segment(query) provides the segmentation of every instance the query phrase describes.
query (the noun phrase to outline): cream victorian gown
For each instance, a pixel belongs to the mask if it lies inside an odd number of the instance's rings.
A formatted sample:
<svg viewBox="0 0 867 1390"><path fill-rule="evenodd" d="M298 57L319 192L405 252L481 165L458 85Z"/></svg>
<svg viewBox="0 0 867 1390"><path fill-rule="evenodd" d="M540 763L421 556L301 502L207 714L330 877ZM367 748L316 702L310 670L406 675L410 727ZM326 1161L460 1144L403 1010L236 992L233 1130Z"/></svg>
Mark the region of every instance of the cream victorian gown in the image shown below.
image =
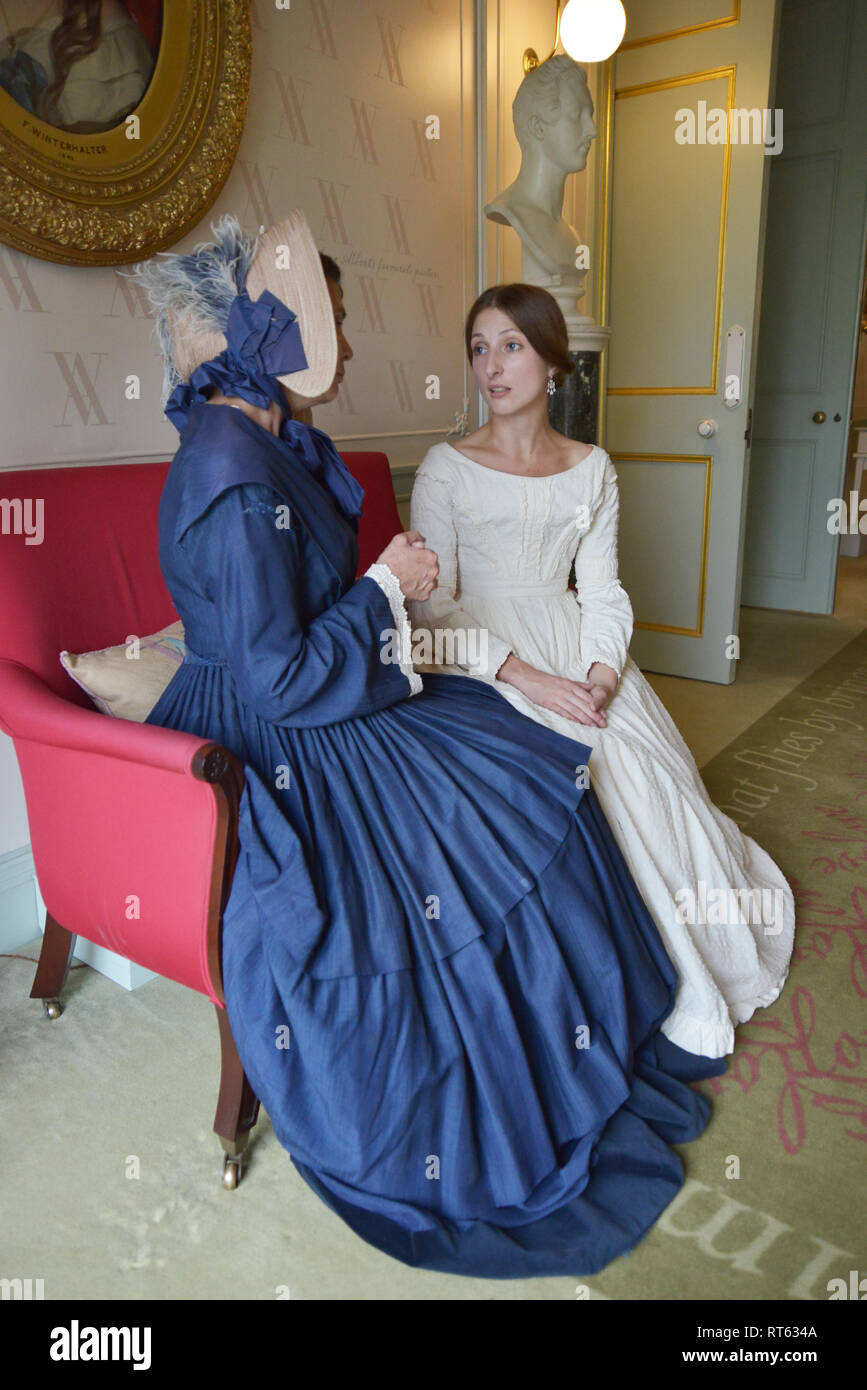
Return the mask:
<svg viewBox="0 0 867 1390"><path fill-rule="evenodd" d="M680 977L675 1008L661 1028L684 1050L718 1058L734 1049L734 1026L777 998L786 977L794 933L794 897L781 871L763 850L710 802L692 755L660 700L628 654L633 618L630 600L618 582L618 494L616 473L608 454L599 447L568 471L543 478L492 471L445 443L431 447L417 474L411 503L411 524L439 556L439 583L427 602L410 605L413 627L469 633L464 648L442 646L431 658L440 670L458 670L489 682L522 713L590 747L589 779ZM539 669L581 681L596 660L614 669L621 677L603 729L575 723L537 705L494 675L510 651ZM576 590L568 588L574 558ZM487 629L487 664L481 640Z"/></svg>

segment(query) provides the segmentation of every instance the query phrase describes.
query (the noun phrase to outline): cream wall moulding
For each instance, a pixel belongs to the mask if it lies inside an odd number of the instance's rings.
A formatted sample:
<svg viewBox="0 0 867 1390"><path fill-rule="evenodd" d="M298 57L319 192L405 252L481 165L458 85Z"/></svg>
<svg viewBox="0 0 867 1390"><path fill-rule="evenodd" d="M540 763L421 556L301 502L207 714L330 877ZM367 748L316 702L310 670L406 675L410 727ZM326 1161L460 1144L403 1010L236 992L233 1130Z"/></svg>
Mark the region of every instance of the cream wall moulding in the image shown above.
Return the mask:
<svg viewBox="0 0 867 1390"><path fill-rule="evenodd" d="M99 21L84 42L90 50L68 63L55 36L69 9L56 0L34 25L10 28L11 5L0 9L0 241L30 255L63 264L116 265L138 261L179 241L211 207L231 170L242 133L250 81L251 43L249 0L103 0ZM89 24L87 7L73 8L77 34Z"/></svg>

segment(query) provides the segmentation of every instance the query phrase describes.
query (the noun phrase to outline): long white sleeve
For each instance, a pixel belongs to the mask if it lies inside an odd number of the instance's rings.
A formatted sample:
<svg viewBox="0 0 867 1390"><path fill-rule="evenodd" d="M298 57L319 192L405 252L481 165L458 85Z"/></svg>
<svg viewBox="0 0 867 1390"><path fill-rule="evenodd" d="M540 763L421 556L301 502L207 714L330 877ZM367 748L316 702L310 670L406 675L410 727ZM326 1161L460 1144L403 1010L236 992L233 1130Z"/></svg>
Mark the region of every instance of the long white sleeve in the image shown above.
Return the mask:
<svg viewBox="0 0 867 1390"><path fill-rule="evenodd" d="M436 648L436 633L464 633L466 641L452 640L453 662L474 675L493 679L512 649L509 644L489 631L483 632L476 621L455 599L458 581L457 540L451 509L450 491L445 481L429 475L423 463L416 475L412 492L410 526L424 537L428 548L436 552L439 564L438 584L427 601L410 603L410 610L413 628L425 628L432 634Z"/></svg>
<svg viewBox="0 0 867 1390"><path fill-rule="evenodd" d="M610 458L606 458L601 498L592 518L590 528L581 539L575 559L576 597L581 609L581 653L587 671L596 662L602 662L620 675L626 662L633 629L633 610L628 596L620 585L618 575L618 548L619 493L616 472Z"/></svg>

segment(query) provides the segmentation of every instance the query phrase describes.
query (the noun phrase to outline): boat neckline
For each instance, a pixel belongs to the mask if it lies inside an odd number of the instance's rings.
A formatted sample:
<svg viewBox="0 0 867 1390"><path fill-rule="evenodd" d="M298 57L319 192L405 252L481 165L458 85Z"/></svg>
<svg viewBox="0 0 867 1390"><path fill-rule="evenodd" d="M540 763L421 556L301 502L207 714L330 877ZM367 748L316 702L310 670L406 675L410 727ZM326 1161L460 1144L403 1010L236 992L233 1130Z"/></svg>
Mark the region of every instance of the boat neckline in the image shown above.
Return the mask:
<svg viewBox="0 0 867 1390"><path fill-rule="evenodd" d="M506 476L535 481L550 480L557 477L569 475L577 468L588 461L594 451L600 451L602 446L596 445L591 446L591 453L574 463L568 468L551 474L537 475L530 475L519 473L513 473L489 467L471 458L447 442L443 441L450 450L463 460L476 467L499 476Z"/></svg>

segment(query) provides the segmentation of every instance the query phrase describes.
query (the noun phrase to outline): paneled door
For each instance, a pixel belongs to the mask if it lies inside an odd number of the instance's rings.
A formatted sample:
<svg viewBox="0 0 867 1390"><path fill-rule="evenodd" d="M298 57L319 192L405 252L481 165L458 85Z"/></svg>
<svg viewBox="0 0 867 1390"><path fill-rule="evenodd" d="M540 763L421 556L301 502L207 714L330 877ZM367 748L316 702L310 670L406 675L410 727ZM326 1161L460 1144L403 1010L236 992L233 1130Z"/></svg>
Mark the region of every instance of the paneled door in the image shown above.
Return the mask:
<svg viewBox="0 0 867 1390"><path fill-rule="evenodd" d="M623 583L632 598L636 622L631 654L644 669L729 684L735 677L747 478L749 420L767 188L778 135L770 105L780 0L630 0L626 40L612 62L612 79L606 104L611 154L605 201L607 227L601 271L612 336L602 374L607 419L603 441L618 470L621 495L620 564Z"/></svg>
<svg viewBox="0 0 867 1390"><path fill-rule="evenodd" d="M838 522L851 529L853 519L844 484L867 221L867 8L862 0L784 0L776 102L785 112L785 148L772 163L748 505L742 602L758 606L828 614L833 610L840 532ZM844 501L844 517L832 499Z"/></svg>

